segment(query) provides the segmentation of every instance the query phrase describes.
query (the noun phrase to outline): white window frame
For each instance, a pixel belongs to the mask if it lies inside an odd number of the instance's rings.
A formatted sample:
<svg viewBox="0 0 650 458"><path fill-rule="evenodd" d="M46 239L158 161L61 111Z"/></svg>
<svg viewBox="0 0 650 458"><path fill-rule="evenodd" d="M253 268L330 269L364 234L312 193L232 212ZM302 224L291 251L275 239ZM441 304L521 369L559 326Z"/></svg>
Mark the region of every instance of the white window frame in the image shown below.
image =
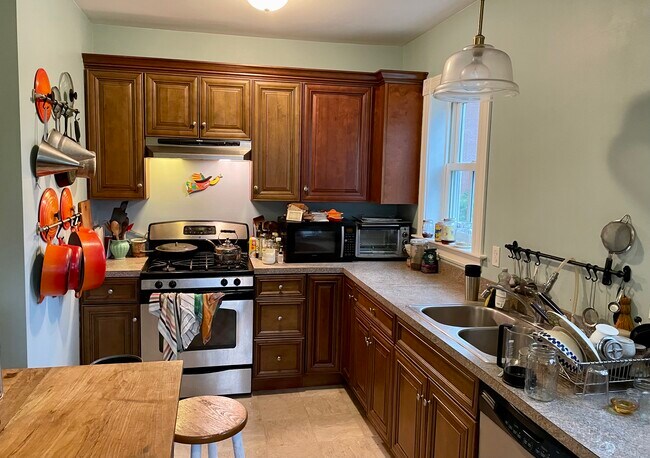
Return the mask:
<svg viewBox="0 0 650 458"><path fill-rule="evenodd" d="M460 164L446 165L439 180L441 201L438 203L441 215L446 215L449 202L447 176L453 170L462 170L466 169L475 170L475 179L472 242L471 248L460 248L450 245L436 243L440 257L448 261L461 266L470 263L480 264L486 258L484 254L485 210L486 204L488 163L490 139L491 101L481 102L479 117L476 164ZM432 159L428 154L431 141L429 137L430 128L431 104L433 91L440 83L440 75L424 80L423 91L423 112L419 200L416 228L418 237L422 235L422 223L425 217L424 212L427 207L427 184L428 180L427 174ZM451 103L447 109L451 110Z"/></svg>

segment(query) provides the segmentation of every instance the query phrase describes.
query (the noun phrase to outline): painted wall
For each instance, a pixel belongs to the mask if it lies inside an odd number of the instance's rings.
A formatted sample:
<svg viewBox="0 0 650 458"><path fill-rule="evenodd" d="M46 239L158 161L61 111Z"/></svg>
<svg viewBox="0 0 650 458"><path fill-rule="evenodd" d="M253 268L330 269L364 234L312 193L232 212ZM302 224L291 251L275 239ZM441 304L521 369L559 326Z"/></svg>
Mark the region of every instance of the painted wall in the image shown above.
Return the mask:
<svg viewBox="0 0 650 458"><path fill-rule="evenodd" d="M27 358L26 339L26 323L25 292L21 285L25 284L25 276L22 268L23 250L23 223L20 213L15 210L21 208L21 186L20 120L17 114L19 110L17 25L16 4L13 0L0 3L0 60L3 68L0 74L0 86L4 108L0 112L0 148L2 159L3 178L0 182L0 208L5 216L0 227L0 240L4 241L1 259L2 271L0 280L0 367L22 367L26 365Z"/></svg>
<svg viewBox="0 0 650 458"><path fill-rule="evenodd" d="M70 73L80 96L74 107L84 112L82 53L92 48L92 38L89 21L72 0L21 0L16 2L17 10L18 63L20 110L20 149L12 153L20 156L21 162L22 187L16 194L22 191L23 258L25 281L17 284L23 284L26 301L27 363L29 367L79 364L79 323L78 302L70 292L64 298L47 298L42 304L37 304L32 269L35 257L45 246L36 235L38 204L41 194L46 188L51 187L60 192L53 177L46 177L36 181L32 174L30 159L32 147L40 142L44 130L35 113L34 105L30 100L35 72L40 66L47 71L52 85L58 85L59 75L65 71ZM86 199L86 184L84 179L79 179L71 187L75 202ZM48 18L39 22L37 34L34 25L35 18ZM82 117L81 131L85 130Z"/></svg>
<svg viewBox="0 0 650 458"><path fill-rule="evenodd" d="M650 188L647 177L650 170L650 56L642 45L650 41L650 2L634 0L574 0L570 2L559 0L491 0L486 6L484 30L488 42L511 55L516 80L520 86L521 96L494 102L489 168L485 252L490 253L491 247L518 240L521 245L602 265L607 254L600 241L600 232L605 223L629 213L637 230L638 240L632 251L615 259L615 265L630 264L633 270L634 310L647 321L650 308L650 264L644 254L650 237ZM471 42L478 12L476 3L403 47L404 68L420 68L439 75L446 57ZM566 272L552 291L563 307L570 308L575 275ZM617 288L599 288L597 310L606 316L605 305ZM586 305L586 283L582 280L578 311ZM487 278L496 279L499 269L487 267ZM502 248L501 265L513 269Z"/></svg>
<svg viewBox="0 0 650 458"><path fill-rule="evenodd" d="M230 63L350 70L375 72L380 69L401 69L402 59L401 48L397 46L387 46L329 43L202 33L103 25L93 25L94 53L185 59Z"/></svg>

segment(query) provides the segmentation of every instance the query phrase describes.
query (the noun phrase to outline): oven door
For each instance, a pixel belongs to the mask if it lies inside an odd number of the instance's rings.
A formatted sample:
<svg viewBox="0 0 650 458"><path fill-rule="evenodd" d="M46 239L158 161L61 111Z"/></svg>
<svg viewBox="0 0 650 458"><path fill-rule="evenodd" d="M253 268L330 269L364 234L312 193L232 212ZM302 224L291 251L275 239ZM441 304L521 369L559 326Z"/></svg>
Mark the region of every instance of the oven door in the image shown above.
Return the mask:
<svg viewBox="0 0 650 458"><path fill-rule="evenodd" d="M404 258L403 245L401 226L397 225L369 225L366 224L358 226L357 230L356 245L356 258Z"/></svg>
<svg viewBox="0 0 650 458"><path fill-rule="evenodd" d="M221 368L229 366L252 366L253 344L253 301L250 294L236 293L227 293L215 314L212 323L212 331L210 340L204 345L200 331L187 348L179 354L179 359L184 361L184 369L201 368ZM141 306L141 349L143 361L155 361L162 360L162 338L158 331L158 318L150 313L148 309L148 304L144 303Z"/></svg>
<svg viewBox="0 0 650 458"><path fill-rule="evenodd" d="M294 262L334 262L343 260L343 249L344 225L339 223L325 222L320 223L287 223L287 237L284 261L289 263Z"/></svg>

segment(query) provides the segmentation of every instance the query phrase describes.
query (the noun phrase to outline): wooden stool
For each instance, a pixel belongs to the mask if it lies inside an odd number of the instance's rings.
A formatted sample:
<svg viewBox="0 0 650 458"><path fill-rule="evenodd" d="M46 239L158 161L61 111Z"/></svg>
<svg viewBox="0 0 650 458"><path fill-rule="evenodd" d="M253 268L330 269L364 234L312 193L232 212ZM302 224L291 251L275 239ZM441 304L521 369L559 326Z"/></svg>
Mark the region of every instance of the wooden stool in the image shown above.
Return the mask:
<svg viewBox="0 0 650 458"><path fill-rule="evenodd" d="M201 396L184 399L179 401L175 433L175 442L186 444L191 444L191 458L201 458L201 444L208 444L208 457L217 458L217 442L230 438L232 439L235 458L244 458L244 451L241 433L247 422L247 410L242 404L235 400L220 396Z"/></svg>

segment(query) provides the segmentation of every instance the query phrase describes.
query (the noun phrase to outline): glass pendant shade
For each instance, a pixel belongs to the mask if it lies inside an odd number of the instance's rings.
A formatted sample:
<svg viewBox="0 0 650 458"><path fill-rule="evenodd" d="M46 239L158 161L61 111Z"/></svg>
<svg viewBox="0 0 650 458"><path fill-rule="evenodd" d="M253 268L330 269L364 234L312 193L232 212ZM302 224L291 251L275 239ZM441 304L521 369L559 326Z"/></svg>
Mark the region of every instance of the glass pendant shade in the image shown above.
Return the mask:
<svg viewBox="0 0 650 458"><path fill-rule="evenodd" d="M274 11L278 10L287 4L288 0L248 0L249 4L250 4L257 9L264 11Z"/></svg>
<svg viewBox="0 0 650 458"><path fill-rule="evenodd" d="M511 59L506 53L487 44L476 44L468 46L448 58L443 69L440 85L436 87L433 94L435 98L445 101L456 102L464 102L484 100L489 100L496 96L513 96L519 94L519 87L513 80L513 75Z"/></svg>

